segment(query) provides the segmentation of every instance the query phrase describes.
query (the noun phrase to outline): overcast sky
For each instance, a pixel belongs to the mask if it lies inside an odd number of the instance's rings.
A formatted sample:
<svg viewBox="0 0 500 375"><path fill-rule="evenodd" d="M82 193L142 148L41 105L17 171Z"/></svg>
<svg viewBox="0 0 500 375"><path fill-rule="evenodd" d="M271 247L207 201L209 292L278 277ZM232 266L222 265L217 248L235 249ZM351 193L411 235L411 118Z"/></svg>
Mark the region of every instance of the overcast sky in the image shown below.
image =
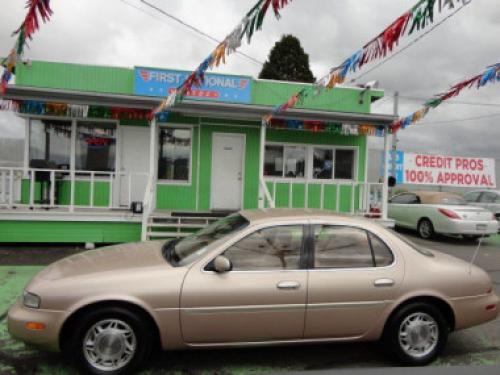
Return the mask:
<svg viewBox="0 0 500 375"><path fill-rule="evenodd" d="M131 67L139 65L192 70L213 49L214 43L205 39L146 7L138 0L97 0L75 1L52 0L53 19L36 34L25 57L32 59ZM470 4L418 42L369 74L361 78L359 82L379 80L381 88L385 90L387 98L374 105L374 111L392 113L392 93L398 89L402 97L426 98L447 89L451 84L478 73L488 65L499 62L498 45L500 6L496 0L472 0ZM278 21L269 14L265 21L263 30L255 35L251 45L244 44L240 50L261 61L265 60L271 47L286 32L298 37L310 58L312 71L317 77L322 76L333 66L339 64L414 4L417 0L294 0L283 12L282 20ZM473 89L458 98L458 102L488 103L494 105L446 104L433 111L422 123L400 132L400 147L406 151L435 152L453 155L494 157L500 159L500 83L477 91ZM213 0L209 1L189 0L149 0L155 5L218 38L222 39L236 24L256 0ZM6 55L15 41L9 36L25 16L24 0L4 0L0 17L0 55ZM261 67L240 56L231 55L227 64L216 71L257 76ZM23 132L12 115L0 112L0 137L22 136ZM422 100L401 99L400 114L404 115L421 107ZM371 68L375 63L364 67L361 74ZM400 48L409 42L403 40Z"/></svg>

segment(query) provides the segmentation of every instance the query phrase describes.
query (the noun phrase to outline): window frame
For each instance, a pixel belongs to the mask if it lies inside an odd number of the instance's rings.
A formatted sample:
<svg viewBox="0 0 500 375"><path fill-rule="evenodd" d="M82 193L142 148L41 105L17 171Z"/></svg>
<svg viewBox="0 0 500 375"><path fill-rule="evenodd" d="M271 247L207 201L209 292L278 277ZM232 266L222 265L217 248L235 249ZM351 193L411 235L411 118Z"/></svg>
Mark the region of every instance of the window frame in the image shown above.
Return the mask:
<svg viewBox="0 0 500 375"><path fill-rule="evenodd" d="M367 271L380 270L395 267L397 260L396 252L392 249L384 239L370 230L360 226L349 224L322 222L314 222L309 225L309 241L305 241L308 245L308 270L318 272L327 272L350 271ZM373 265L370 267L361 267L339 268L315 268L315 249L314 232L315 226L323 226L346 227L364 231L367 237L367 241L372 258ZM374 251L371 242L370 234L382 242L392 255L392 261L389 265L383 266L376 266Z"/></svg>
<svg viewBox="0 0 500 375"><path fill-rule="evenodd" d="M405 204L408 205L413 205L422 204L420 198L417 194L409 192L403 192L405 193L401 193L390 198L389 202L387 203L401 205ZM406 195L410 195L414 197L415 199L415 201L411 203L407 202L403 203L393 202L393 199L401 197Z"/></svg>
<svg viewBox="0 0 500 375"><path fill-rule="evenodd" d="M71 119L63 117L57 118L58 117L36 116L27 117L27 124L25 144L25 152L24 152L26 160L24 162L26 169L31 169L31 163L33 159L32 158L33 153L31 148L32 144L32 135L33 121L39 121L41 122L46 121L65 122L69 124L70 135L69 144L70 147L69 152L69 169L65 169L57 168L53 170L62 171L69 171L74 170L73 155L76 147L73 143L73 133L74 121Z"/></svg>
<svg viewBox="0 0 500 375"><path fill-rule="evenodd" d="M23 165L26 170L30 169L31 156L30 152L31 132L30 132L33 120L37 120L41 121L45 120L52 121L66 121L71 123L70 165L68 170L60 170L66 172L76 172L77 174L75 180L78 181L87 181L91 179L90 174L88 177L86 174L80 175L76 169L76 145L77 127L80 122L89 122L109 124L114 124L116 132L115 140L116 144L115 165L115 171L111 172L99 172L102 174L115 174L120 170L122 153L122 135L120 129L119 120L113 119L97 119L82 117L52 116L46 115L24 114L19 114L20 117L26 120L25 137L25 144ZM108 177L98 176L99 171L96 172L95 180L104 179L108 179ZM81 171L79 172L89 173L93 171ZM63 178L67 179L69 175Z"/></svg>
<svg viewBox="0 0 500 375"><path fill-rule="evenodd" d="M285 177L285 149L283 149L283 177L273 176L264 176L265 180L273 182L301 182L322 184L333 183L351 183L359 180L359 146L352 146L330 145L282 142L266 141L264 146L279 146L284 148L289 147L305 147L305 170L304 177L296 178ZM331 179L317 179L313 177L314 161L314 149L328 150L332 152L333 166ZM354 153L353 179L335 179L336 159L336 150L352 150Z"/></svg>
<svg viewBox="0 0 500 375"><path fill-rule="evenodd" d="M74 163L73 167L77 174L77 176L80 171L83 175L78 176L78 180L82 177L87 178L91 178L84 175L87 173L95 172L95 179L105 179L110 174L117 174L120 167L121 167L121 163L119 163L119 157L121 162L122 153L121 152L121 135L119 123L118 121L102 121L98 119L89 119L78 119L75 121L74 132L74 144L72 144L72 152L74 159ZM110 125L114 127L115 153L114 169L110 171L97 171L89 169L77 169L76 166L78 134L78 128L81 126L85 126L86 123L97 125L102 124L106 124ZM104 175L106 176L99 176L99 174ZM73 132L73 126L72 129Z"/></svg>
<svg viewBox="0 0 500 375"><path fill-rule="evenodd" d="M303 229L303 237L300 252L299 267L296 269L278 269L256 270L232 270L228 272L228 274L239 273L271 273L269 272L279 273L300 272L302 271L307 272L309 268L310 253L309 249L311 245L310 241L309 224L305 221L291 221L291 222L272 224L266 224L255 226L249 226L237 236L226 243L215 252L211 253L200 262L201 265L200 270L202 273L206 273L214 275L220 275L216 272L206 268L214 261L216 257L222 255L233 246L242 240L260 230L278 227L301 226Z"/></svg>
<svg viewBox="0 0 500 375"><path fill-rule="evenodd" d="M191 134L191 138L189 158L188 167L189 165L189 175L188 180L181 180L163 179L157 178L157 184L160 185L189 186L191 186L193 181L193 155L195 126L190 124L182 124L174 123L170 124L164 123L159 123L158 128L158 139L157 143L158 149L156 153L156 171L158 172L159 167L160 155L160 137L159 137L161 130L165 128L172 129L177 129L190 130Z"/></svg>

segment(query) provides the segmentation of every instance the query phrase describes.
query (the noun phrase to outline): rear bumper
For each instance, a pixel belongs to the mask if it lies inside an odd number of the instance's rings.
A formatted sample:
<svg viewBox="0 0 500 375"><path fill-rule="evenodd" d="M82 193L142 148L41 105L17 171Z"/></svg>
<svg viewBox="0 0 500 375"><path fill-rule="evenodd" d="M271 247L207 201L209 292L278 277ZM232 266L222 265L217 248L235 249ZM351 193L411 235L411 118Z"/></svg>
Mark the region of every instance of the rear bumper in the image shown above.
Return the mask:
<svg viewBox="0 0 500 375"><path fill-rule="evenodd" d="M64 311L54 311L38 309L31 309L24 306L18 300L10 309L8 313L7 320L8 331L13 337L31 345L50 351L59 351L59 336L60 330L64 321ZM42 330L31 330L26 328L27 322L33 322L42 323L46 327Z"/></svg>
<svg viewBox="0 0 500 375"><path fill-rule="evenodd" d="M483 295L470 297L451 299L451 303L455 314L455 329L458 330L485 323L492 320L496 319L499 313L499 308L500 298L494 293L491 293Z"/></svg>
<svg viewBox="0 0 500 375"><path fill-rule="evenodd" d="M469 235L491 235L499 233L499 223L497 220L485 221L476 221L454 220L449 220L446 222L439 226L441 227L435 229L437 232L445 234L454 234L458 235L462 234Z"/></svg>

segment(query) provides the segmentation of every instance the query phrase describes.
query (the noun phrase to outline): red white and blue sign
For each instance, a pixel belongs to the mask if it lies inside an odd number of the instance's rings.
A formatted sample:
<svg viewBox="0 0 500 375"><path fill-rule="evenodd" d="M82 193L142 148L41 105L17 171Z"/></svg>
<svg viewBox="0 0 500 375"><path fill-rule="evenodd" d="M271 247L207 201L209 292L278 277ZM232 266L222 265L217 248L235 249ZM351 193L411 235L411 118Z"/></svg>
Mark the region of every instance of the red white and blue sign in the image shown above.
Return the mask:
<svg viewBox="0 0 500 375"><path fill-rule="evenodd" d="M186 98L189 99L204 100L237 103L251 103L251 89L252 81L252 77L214 74L206 74L205 79L205 83L202 87L194 88L187 93ZM175 89L181 85L190 73L186 71L153 69L147 68L135 67L135 75L134 94L144 96L165 97Z"/></svg>

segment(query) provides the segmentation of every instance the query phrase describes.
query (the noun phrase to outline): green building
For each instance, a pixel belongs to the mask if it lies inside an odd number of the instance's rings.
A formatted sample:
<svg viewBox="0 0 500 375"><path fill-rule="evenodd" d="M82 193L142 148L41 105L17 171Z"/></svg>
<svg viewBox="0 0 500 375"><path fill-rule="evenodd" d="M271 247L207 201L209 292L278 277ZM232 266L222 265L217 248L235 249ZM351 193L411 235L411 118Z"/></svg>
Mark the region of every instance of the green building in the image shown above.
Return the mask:
<svg viewBox="0 0 500 375"><path fill-rule="evenodd" d="M0 242L110 243L182 236L231 211L261 207L318 208L349 214L366 214L378 204L384 219L386 211L382 196L388 194L384 184L367 184L367 135L387 135L385 129L394 120L393 116L371 114L371 104L384 95L380 90L355 87L342 87L325 92L278 116L268 125L262 125L262 118L300 89L304 84L259 80L244 76L208 74L205 86L193 90L168 113L163 113L150 122L147 115L170 90L181 83L187 72L143 67L123 68L34 61L16 67L16 83L8 87L3 99L12 101L12 106L26 122L24 165L19 168L0 168Z"/></svg>

